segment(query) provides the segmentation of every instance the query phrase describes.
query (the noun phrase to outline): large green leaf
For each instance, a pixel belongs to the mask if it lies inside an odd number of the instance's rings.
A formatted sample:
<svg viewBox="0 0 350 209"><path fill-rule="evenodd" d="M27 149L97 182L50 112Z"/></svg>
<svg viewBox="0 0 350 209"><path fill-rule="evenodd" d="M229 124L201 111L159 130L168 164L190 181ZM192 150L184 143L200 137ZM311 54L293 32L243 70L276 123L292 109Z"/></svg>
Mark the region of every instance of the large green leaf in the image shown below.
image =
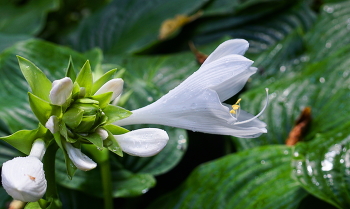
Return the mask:
<svg viewBox="0 0 350 209"><path fill-rule="evenodd" d="M136 196L145 193L147 190L155 185L155 180L152 175L148 174L144 174L134 173L127 170L111 155L111 168L112 182L111 180L113 197L127 197ZM103 197L103 193L101 175L99 171L99 167L90 171L84 172L86 171L77 170L72 180L69 180L66 173L66 167L62 155L58 154L56 162L56 180L59 184L68 188L78 190L89 194L98 197Z"/></svg>
<svg viewBox="0 0 350 209"><path fill-rule="evenodd" d="M337 50L345 45L350 44L350 37L348 36L350 25L350 1L344 1L343 2L324 5L322 8L322 11L315 26L310 33L305 35L306 42L308 43L308 50L310 54L310 60L320 60L331 55L337 51Z"/></svg>
<svg viewBox="0 0 350 209"><path fill-rule="evenodd" d="M59 185L58 189L60 200L61 200L64 207L62 208L72 208L76 209L93 208L99 208L104 204L102 199L93 196L79 191L70 189L60 186Z"/></svg>
<svg viewBox="0 0 350 209"><path fill-rule="evenodd" d="M225 15L229 15L236 14L242 12L244 12L244 10L250 10L251 13L265 13L273 11L286 5L290 4L290 2L282 0L267 0L263 1L259 0L213 0L208 2L208 4L204 6L203 13L204 11L204 16Z"/></svg>
<svg viewBox="0 0 350 209"><path fill-rule="evenodd" d="M243 38L249 41L250 47L248 52L253 53L260 53L282 40L297 30L306 31L313 25L315 18L315 13L310 8L307 2L303 1L295 1L291 6L279 8L271 13L270 8L272 7L263 7L256 12L253 12L249 7L239 13L228 16L223 16L216 18L207 18L200 22L196 27L196 35L193 40L198 43L206 43L228 35L235 38ZM259 8L259 4L256 4L257 8ZM265 13L262 11L267 10Z"/></svg>
<svg viewBox="0 0 350 209"><path fill-rule="evenodd" d="M8 195L3 187L0 187L0 208L3 209L8 208L8 204L12 201L12 198Z"/></svg>
<svg viewBox="0 0 350 209"><path fill-rule="evenodd" d="M291 159L291 149L285 146L268 146L253 149L226 156L220 159L199 166L177 190L162 197L152 204L149 208L194 208L215 208L219 209L224 208L264 208L268 209L273 208L297 208L300 202L307 194L290 176L292 169L290 165Z"/></svg>
<svg viewBox="0 0 350 209"><path fill-rule="evenodd" d="M96 13L84 20L74 32L70 35L68 44L80 51L85 51L97 46L109 54L119 54L132 53L158 41L158 36L161 25L164 20L174 18L177 14L189 15L201 7L207 1L201 0L195 0L191 1L183 0L170 0L166 1L150 0L146 2L142 0L115 0Z"/></svg>
<svg viewBox="0 0 350 209"><path fill-rule="evenodd" d="M13 46L3 51L0 55L0 72L2 76L0 78L0 87L2 90L0 93L0 118L9 128L13 132L22 129L33 129L37 127L37 120L30 109L27 92L29 91L29 87L25 80L25 79L20 70L16 56L17 55L21 56L35 63L35 65L39 67L51 81L64 77L64 70L67 66L68 60L71 55L75 64L75 65L79 67L83 65L87 58L83 55L68 48L59 46L46 42L38 40L27 40L29 41L20 42ZM94 69L97 64L92 62Z"/></svg>
<svg viewBox="0 0 350 209"><path fill-rule="evenodd" d="M350 61L347 55L350 51L350 46L346 47L326 59L320 62L308 65L303 72L296 73L291 76L286 75L284 78L265 86L270 88L270 93L269 98L270 102L269 106L261 118L268 126L268 133L263 135L257 139L234 139L237 143L239 149L244 149L265 144L284 144L290 131L294 125L294 122L304 108L308 106L312 108L312 123L308 133L305 137L308 140L313 138L318 133L325 133L333 129L347 121L348 117L341 117L350 113L350 95L349 91L350 81L350 76L349 69ZM262 87L249 91L243 95L241 105L242 109L252 113L257 113L264 103L265 97Z"/></svg>
<svg viewBox="0 0 350 209"><path fill-rule="evenodd" d="M348 123L326 134L320 134L311 142L297 144L294 151L294 160L293 164L294 168L294 176L306 190L317 197L326 201L334 205L339 208L350 208L350 147L350 134L348 130L350 127L350 123Z"/></svg>
<svg viewBox="0 0 350 209"><path fill-rule="evenodd" d="M0 33L0 52L9 47L13 45L17 42L26 40L32 38L30 35L25 35L19 34L21 35L14 34L10 34Z"/></svg>
<svg viewBox="0 0 350 209"><path fill-rule="evenodd" d="M21 153L17 150L12 147L8 144L3 141L0 141L0 163L1 165L5 162L21 155Z"/></svg>
<svg viewBox="0 0 350 209"><path fill-rule="evenodd" d="M6 1L0 1L0 9L1 17L0 32L10 34L27 34L34 35L38 33L43 27L45 23L45 19L48 12L52 10L57 9L59 5L59 1L57 0L50 1L42 0L16 1L4 0Z"/></svg>

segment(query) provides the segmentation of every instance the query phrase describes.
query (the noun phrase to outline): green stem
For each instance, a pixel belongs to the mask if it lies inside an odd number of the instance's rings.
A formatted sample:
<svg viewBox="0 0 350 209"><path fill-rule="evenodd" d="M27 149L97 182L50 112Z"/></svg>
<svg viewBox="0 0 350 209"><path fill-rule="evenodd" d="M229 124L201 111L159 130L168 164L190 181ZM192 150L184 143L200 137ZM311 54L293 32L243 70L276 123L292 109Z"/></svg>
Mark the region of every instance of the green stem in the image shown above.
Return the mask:
<svg viewBox="0 0 350 209"><path fill-rule="evenodd" d="M107 209L113 209L113 199L112 192L111 173L111 169L109 159L109 150L105 149L100 153L104 155L103 159L100 163L101 174L102 182L104 197L104 208Z"/></svg>
<svg viewBox="0 0 350 209"><path fill-rule="evenodd" d="M46 199L49 201L53 201L59 208L61 206L61 202L59 200L57 192L57 188L55 178L55 164L56 154L58 147L56 143L51 143L48 147L44 156L43 161L45 173L45 177L47 181Z"/></svg>

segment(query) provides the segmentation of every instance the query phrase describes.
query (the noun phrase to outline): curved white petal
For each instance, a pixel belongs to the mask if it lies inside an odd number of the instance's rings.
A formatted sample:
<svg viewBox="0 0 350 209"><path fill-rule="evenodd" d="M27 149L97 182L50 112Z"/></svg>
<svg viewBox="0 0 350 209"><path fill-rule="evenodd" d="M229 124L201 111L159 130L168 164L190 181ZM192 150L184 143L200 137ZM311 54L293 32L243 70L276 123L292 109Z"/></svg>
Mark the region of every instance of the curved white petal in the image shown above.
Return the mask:
<svg viewBox="0 0 350 209"><path fill-rule="evenodd" d="M58 120L57 116L53 115L48 119L48 120L45 125L46 128L50 130L52 134L57 133L55 132L59 131L59 127Z"/></svg>
<svg viewBox="0 0 350 209"><path fill-rule="evenodd" d="M95 94L96 95L97 95L109 92L113 92L113 94L111 100L112 102L115 99L122 93L124 81L120 78L115 78L117 79L113 79L105 83Z"/></svg>
<svg viewBox="0 0 350 209"><path fill-rule="evenodd" d="M29 157L18 157L4 163L2 169L2 182L3 186L7 193L15 199L25 202L34 202L42 198L46 191L47 185L43 168L42 162L37 158L28 156Z"/></svg>
<svg viewBox="0 0 350 209"><path fill-rule="evenodd" d="M46 145L44 141L45 140L38 138L40 139L36 139L33 144L29 155L31 157L35 157L37 158L41 161L45 153L46 149Z"/></svg>
<svg viewBox="0 0 350 209"><path fill-rule="evenodd" d="M226 41L221 44L209 55L205 61L202 66L210 63L225 56L233 54L244 55L244 54L247 50L249 46L249 44L246 40L242 39L232 39Z"/></svg>
<svg viewBox="0 0 350 209"><path fill-rule="evenodd" d="M184 81L180 85L176 87L167 94L160 99L166 100L175 98L179 97L183 98L185 94L185 96L190 97L198 91L209 88L214 88L223 84L231 83L235 83L239 78L242 73L250 72L250 75L256 72L255 70L251 70L250 66L254 62L240 55L229 55L214 61L206 65L201 67L198 71L195 72ZM237 89L232 89L232 93L230 97L239 91L243 87L245 83L241 83L240 82L241 86L237 86Z"/></svg>
<svg viewBox="0 0 350 209"><path fill-rule="evenodd" d="M63 78L58 80L55 80L52 84L52 88L49 95L51 102L51 104L58 105L63 105L67 100L71 94L72 92L73 87L73 83L71 79L68 77Z"/></svg>
<svg viewBox="0 0 350 209"><path fill-rule="evenodd" d="M70 143L64 142L64 145L66 150L69 157L77 168L84 171L87 171L95 168L97 165L94 161L84 154L82 153L80 149L73 147Z"/></svg>
<svg viewBox="0 0 350 209"><path fill-rule="evenodd" d="M169 138L168 134L164 130L155 128L146 128L142 129L137 129L121 135L115 135L115 138L123 151L131 155L143 157L147 157L152 156L160 152L166 145Z"/></svg>

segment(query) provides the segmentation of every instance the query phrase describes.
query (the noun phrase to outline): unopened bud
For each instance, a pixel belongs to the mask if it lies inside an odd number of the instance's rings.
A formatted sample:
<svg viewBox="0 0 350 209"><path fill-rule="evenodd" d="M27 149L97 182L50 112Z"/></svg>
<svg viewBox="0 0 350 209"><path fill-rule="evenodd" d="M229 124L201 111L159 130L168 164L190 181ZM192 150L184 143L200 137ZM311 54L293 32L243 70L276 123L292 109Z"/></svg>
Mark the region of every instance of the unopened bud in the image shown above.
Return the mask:
<svg viewBox="0 0 350 209"><path fill-rule="evenodd" d="M39 159L35 157L28 156L26 157L18 157L3 163L2 172L2 182L3 186L7 193L15 199L25 202L33 202L37 201L42 198L46 191L47 185L43 168L43 164Z"/></svg>

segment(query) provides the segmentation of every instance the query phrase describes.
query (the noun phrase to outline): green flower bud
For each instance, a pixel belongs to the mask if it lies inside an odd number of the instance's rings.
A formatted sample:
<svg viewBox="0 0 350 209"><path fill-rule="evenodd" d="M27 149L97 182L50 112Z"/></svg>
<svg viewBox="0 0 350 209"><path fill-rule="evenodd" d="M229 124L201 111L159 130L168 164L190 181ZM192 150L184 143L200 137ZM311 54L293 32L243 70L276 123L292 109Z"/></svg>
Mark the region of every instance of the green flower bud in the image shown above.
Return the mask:
<svg viewBox="0 0 350 209"><path fill-rule="evenodd" d="M82 98L84 99L79 99L74 102L66 111L63 116L63 120L73 133L90 133L95 131L99 126L104 124L107 120L107 118L101 109L98 101L92 99L86 98Z"/></svg>

